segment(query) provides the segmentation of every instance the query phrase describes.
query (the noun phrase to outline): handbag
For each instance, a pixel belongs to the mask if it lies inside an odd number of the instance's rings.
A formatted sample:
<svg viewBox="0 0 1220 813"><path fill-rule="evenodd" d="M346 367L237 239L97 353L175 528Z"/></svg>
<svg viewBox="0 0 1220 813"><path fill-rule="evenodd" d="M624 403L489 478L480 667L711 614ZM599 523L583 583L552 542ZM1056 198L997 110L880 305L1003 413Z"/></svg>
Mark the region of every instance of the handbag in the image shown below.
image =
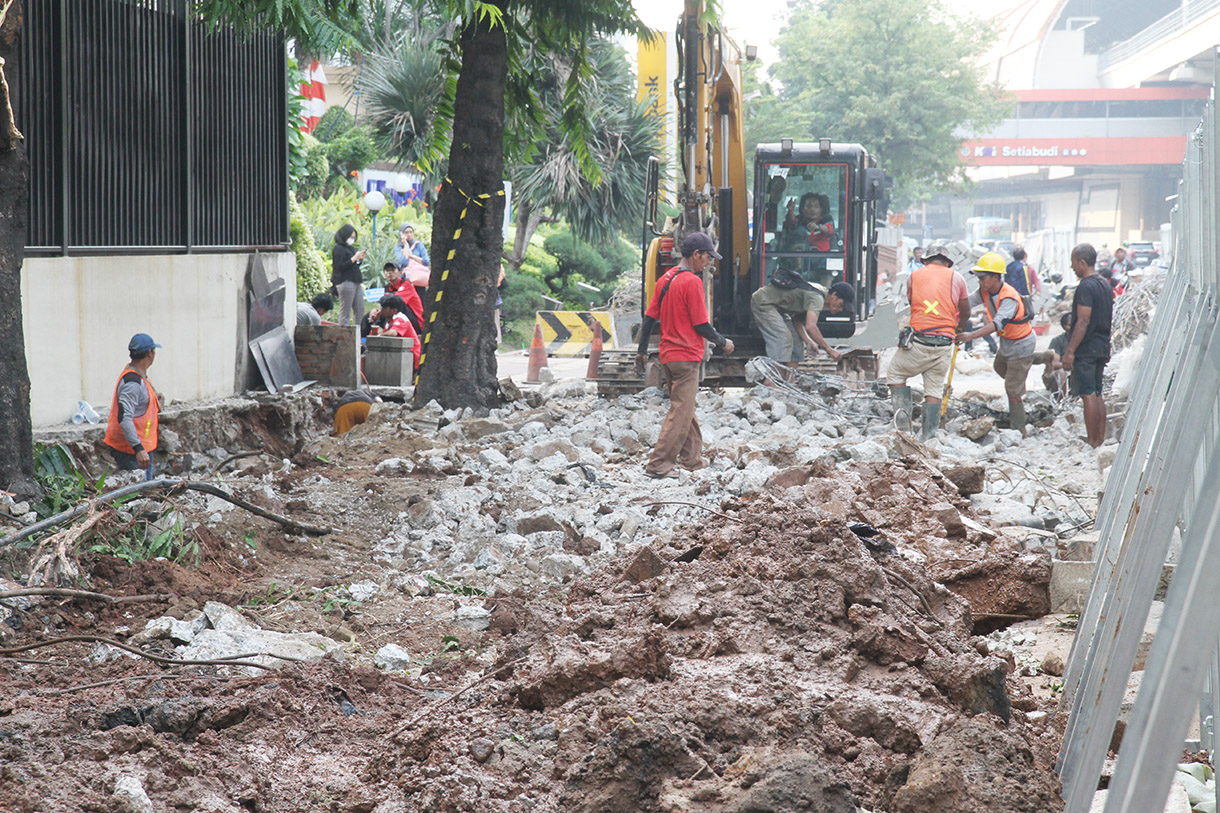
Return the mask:
<svg viewBox="0 0 1220 813"><path fill-rule="evenodd" d="M404 276L410 284L416 287L427 287L429 283L431 272L430 268L422 263L418 258L411 256L402 270Z"/></svg>

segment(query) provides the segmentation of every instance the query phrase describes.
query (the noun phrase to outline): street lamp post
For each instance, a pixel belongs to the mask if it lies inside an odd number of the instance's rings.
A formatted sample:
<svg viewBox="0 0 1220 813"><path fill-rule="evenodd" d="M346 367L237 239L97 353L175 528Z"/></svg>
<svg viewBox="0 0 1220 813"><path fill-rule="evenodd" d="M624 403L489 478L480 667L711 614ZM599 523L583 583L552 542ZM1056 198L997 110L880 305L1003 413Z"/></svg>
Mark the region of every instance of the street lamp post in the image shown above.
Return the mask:
<svg viewBox="0 0 1220 813"><path fill-rule="evenodd" d="M393 189L400 196L404 197L413 189L413 185L406 174L398 174L393 181Z"/></svg>
<svg viewBox="0 0 1220 813"><path fill-rule="evenodd" d="M371 190L364 196L363 201L367 209L371 212L373 220L373 232L372 247L375 251L377 232L376 223L377 213L383 209L386 203L386 199L383 193L377 190Z"/></svg>

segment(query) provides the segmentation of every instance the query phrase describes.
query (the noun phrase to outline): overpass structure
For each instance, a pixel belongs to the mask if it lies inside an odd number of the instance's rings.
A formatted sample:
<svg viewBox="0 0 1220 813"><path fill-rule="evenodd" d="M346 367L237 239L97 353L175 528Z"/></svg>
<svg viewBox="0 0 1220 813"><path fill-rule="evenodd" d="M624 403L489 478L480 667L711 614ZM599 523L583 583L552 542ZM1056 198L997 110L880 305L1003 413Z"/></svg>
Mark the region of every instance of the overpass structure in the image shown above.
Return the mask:
<svg viewBox="0 0 1220 813"><path fill-rule="evenodd" d="M924 232L956 238L968 216L997 216L1012 219L1016 239L1044 228L1072 227L1080 239L1113 247L1124 241L1159 240L1162 224L1168 222L1189 136L1197 128L1214 79L1216 46L1220 43L1220 0L1023 0L995 18L995 27L1004 33L983 60L986 73L1012 95L1011 114L994 129L963 143L961 157L978 188L972 200L943 198L929 206Z"/></svg>

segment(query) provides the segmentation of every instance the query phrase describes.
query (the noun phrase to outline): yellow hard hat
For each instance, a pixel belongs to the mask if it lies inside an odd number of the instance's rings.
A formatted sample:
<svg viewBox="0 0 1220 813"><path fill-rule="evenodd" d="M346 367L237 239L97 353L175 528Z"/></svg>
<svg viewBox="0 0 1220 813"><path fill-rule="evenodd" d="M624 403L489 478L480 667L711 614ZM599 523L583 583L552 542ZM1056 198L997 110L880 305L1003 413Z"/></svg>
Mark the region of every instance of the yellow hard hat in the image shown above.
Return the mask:
<svg viewBox="0 0 1220 813"><path fill-rule="evenodd" d="M976 273L989 273L1003 275L1006 269L1006 263L1004 259L1000 254L994 252L990 252L981 256L974 267L971 270Z"/></svg>

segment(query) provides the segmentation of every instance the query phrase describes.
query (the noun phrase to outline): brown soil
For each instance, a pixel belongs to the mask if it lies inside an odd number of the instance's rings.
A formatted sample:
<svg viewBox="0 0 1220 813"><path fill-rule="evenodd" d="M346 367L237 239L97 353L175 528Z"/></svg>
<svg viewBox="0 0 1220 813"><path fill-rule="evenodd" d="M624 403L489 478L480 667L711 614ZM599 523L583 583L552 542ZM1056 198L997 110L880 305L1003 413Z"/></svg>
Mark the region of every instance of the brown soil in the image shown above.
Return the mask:
<svg viewBox="0 0 1220 813"><path fill-rule="evenodd" d="M348 644L345 652L249 678L215 667L173 667L122 656L93 663L90 644L70 644L0 659L0 810L47 813L133 810L114 791L120 776L139 779L156 810L375 813L406 811L783 811L1061 811L1053 761L1060 737L1053 727L1053 698L1037 698L973 630L978 614L1033 616L1045 597L1045 568L961 519L972 515L959 485L919 459L838 468L826 461L793 471L761 497L724 499L709 516L567 584L472 599L430 584L397 584L362 604L343 601L343 584L380 575L370 550L413 505L480 476L418 464L410 476L375 477L372 466L391 456L410 457L435 445L389 413L338 440L276 446L276 454L294 454L294 466L282 473L278 457L242 461L227 485L269 509L337 527L327 538L305 538L236 510L209 517L205 501L183 498L179 507L201 542L200 564L92 560L92 587L113 594L170 593L165 603L108 605L80 600L46 600L10 618L6 646L80 632L123 638L162 614L186 617L205 601L225 601L266 629L317 631ZM390 641L419 656L420 669L392 674L370 666L372 653ZM490 630L477 633L453 623L455 608L473 603L492 611Z"/></svg>
<svg viewBox="0 0 1220 813"><path fill-rule="evenodd" d="M556 595L489 598L494 629L479 636L462 630L464 651L446 654L415 686L370 668L329 661L255 678L166 677L151 663L121 659L93 667L57 659L52 666L4 664L6 707L0 710L1 804L18 811L113 810L113 781L123 772L139 777L160 810L597 810L854 810L856 802L876 811L1047 811L1059 809L1052 732L1024 716L1038 704L999 657L980 655L967 604L898 556L873 552L841 521L814 504L764 498L724 506L741 520L697 527L650 551L655 565L641 571L638 553ZM126 586L141 591L171 584L190 589L180 567L154 564L134 569ZM408 602L419 642L454 630L420 613L453 602L453 597L423 596ZM58 695L55 690L134 674L151 678ZM405 600L391 598L377 614L393 618Z"/></svg>

